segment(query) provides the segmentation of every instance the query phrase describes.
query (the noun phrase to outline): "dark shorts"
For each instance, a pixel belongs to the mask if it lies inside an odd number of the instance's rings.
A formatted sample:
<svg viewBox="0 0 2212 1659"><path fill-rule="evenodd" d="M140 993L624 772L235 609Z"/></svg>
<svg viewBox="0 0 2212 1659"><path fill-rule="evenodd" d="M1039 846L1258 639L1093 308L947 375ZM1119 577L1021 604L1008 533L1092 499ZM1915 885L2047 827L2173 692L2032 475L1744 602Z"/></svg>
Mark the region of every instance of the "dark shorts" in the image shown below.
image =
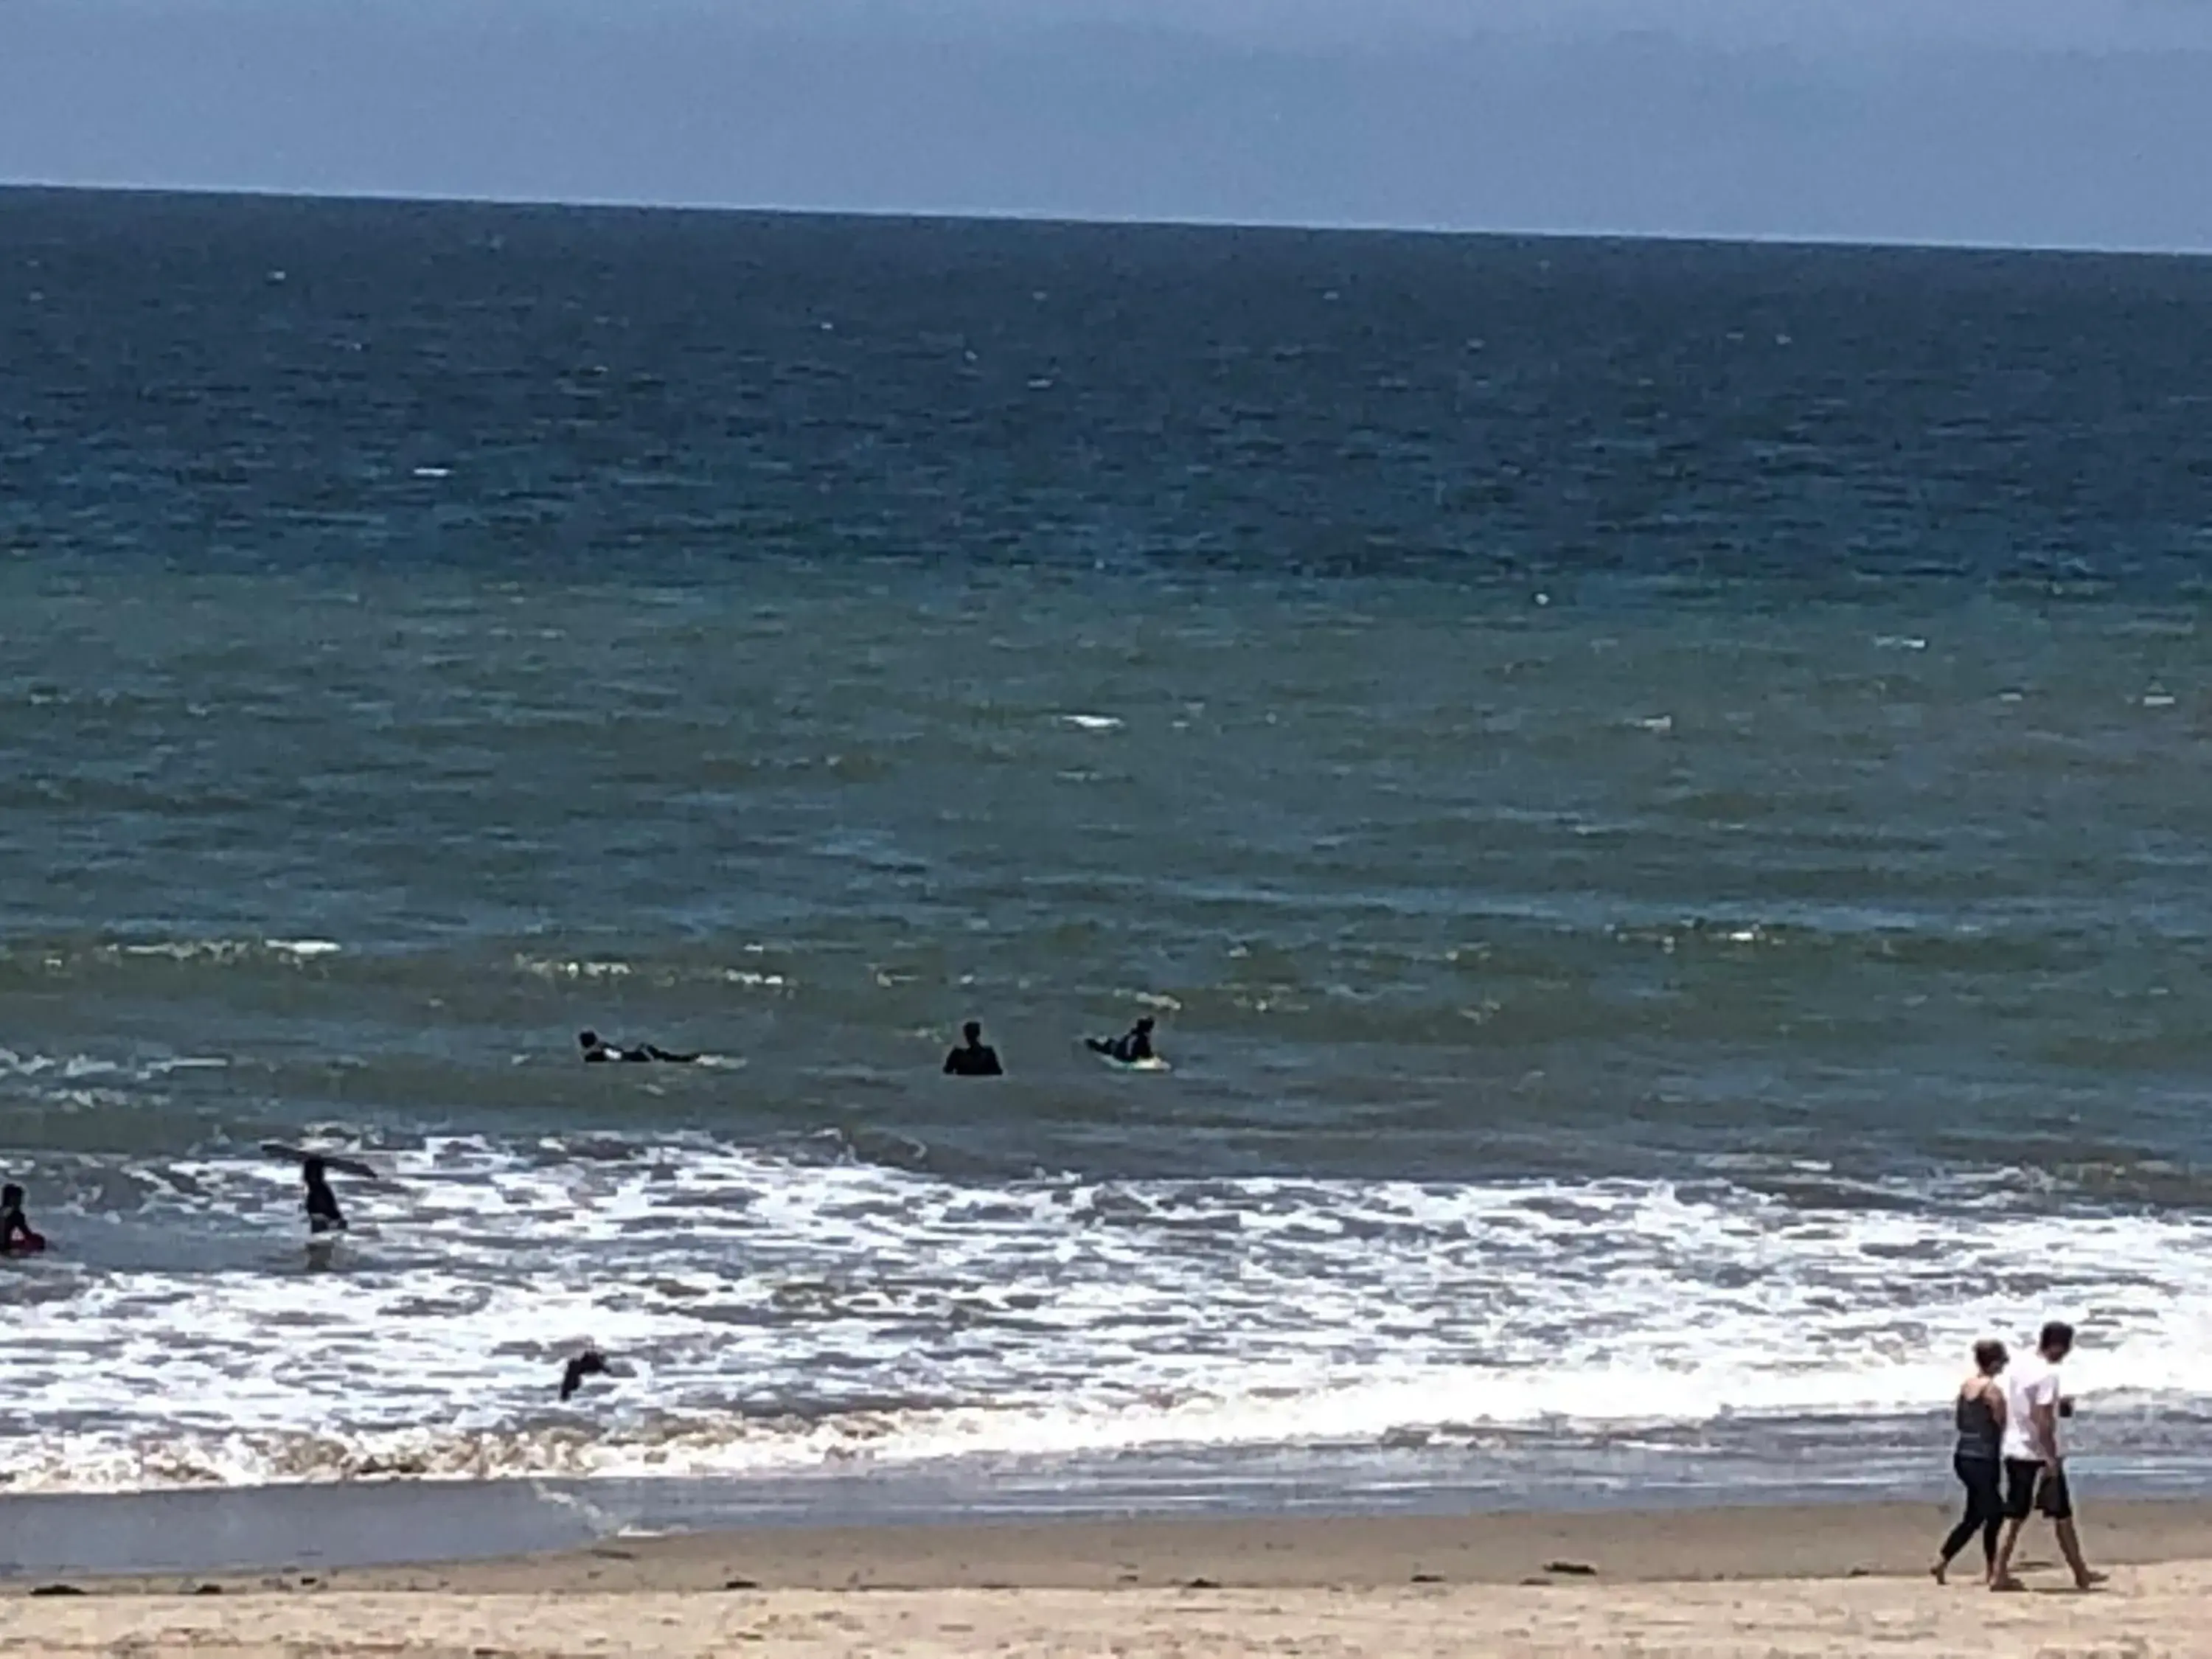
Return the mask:
<svg viewBox="0 0 2212 1659"><path fill-rule="evenodd" d="M2038 1461L2005 1459L2006 1513L2012 1520L2023 1521L2037 1511L2053 1521L2070 1520L2073 1516L2069 1493L2063 1468L2054 1474Z"/></svg>

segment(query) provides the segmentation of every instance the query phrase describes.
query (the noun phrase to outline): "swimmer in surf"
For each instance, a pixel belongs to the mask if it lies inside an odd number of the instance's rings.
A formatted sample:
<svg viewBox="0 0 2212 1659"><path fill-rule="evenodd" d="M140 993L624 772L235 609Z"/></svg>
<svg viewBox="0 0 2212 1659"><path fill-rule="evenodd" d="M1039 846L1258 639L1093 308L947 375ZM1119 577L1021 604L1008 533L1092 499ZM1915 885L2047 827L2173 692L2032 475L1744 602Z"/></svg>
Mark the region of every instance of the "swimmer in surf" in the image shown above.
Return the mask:
<svg viewBox="0 0 2212 1659"><path fill-rule="evenodd" d="M29 1226L24 1212L25 1194L22 1186L10 1182L0 1188L0 1255L33 1254L45 1249L46 1239Z"/></svg>
<svg viewBox="0 0 2212 1659"><path fill-rule="evenodd" d="M637 1063L694 1064L702 1057L696 1054L682 1054L666 1051L649 1043L625 1048L608 1043L595 1032L586 1030L577 1034L583 1060L588 1063L623 1062Z"/></svg>
<svg viewBox="0 0 2212 1659"><path fill-rule="evenodd" d="M589 1348L570 1358L565 1365L560 1387L560 1400L565 1403L579 1390L586 1377L611 1374L611 1369L605 1358L594 1348Z"/></svg>
<svg viewBox="0 0 2212 1659"><path fill-rule="evenodd" d="M979 1022L970 1021L963 1026L963 1045L951 1050L945 1059L943 1069L945 1075L970 1077L997 1077L1004 1075L1004 1070L995 1048L982 1042L982 1027Z"/></svg>
<svg viewBox="0 0 2212 1659"><path fill-rule="evenodd" d="M1086 1046L1092 1051L1124 1064L1133 1064L1156 1059L1151 1038L1156 1022L1150 1016L1138 1018L1128 1033L1111 1040L1094 1038L1085 1039Z"/></svg>
<svg viewBox="0 0 2212 1659"><path fill-rule="evenodd" d="M317 1235L347 1230L348 1224L328 1181L325 1162L319 1158L309 1158L303 1162L302 1170L305 1188L303 1208L308 1218L311 1234Z"/></svg>

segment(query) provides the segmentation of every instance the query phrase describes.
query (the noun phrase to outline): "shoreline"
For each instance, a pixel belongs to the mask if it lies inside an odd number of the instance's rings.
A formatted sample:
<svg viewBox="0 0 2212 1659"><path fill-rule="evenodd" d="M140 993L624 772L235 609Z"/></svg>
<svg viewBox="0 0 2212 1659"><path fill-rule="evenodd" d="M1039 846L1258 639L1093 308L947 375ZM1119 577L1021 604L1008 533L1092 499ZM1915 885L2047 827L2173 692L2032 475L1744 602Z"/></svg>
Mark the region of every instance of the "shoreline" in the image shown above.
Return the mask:
<svg viewBox="0 0 2212 1659"><path fill-rule="evenodd" d="M70 1564L54 1552L29 1562L3 1548L46 1518L0 1506L0 1596L15 1596L56 1581L100 1594L161 1595L210 1583L240 1592L298 1587L369 1594L696 1593L743 1587L780 1591L1119 1590L1212 1587L1237 1589L1592 1582L1620 1583L1919 1577L1958 1510L1949 1503L1875 1500L1675 1509L1501 1510L1443 1515L1134 1515L1116 1517L977 1518L817 1525L770 1523L649 1535L591 1531L556 1502L533 1514L538 1535L495 1553L454 1547L452 1540L516 1539L514 1515L467 1503L468 1493L412 1490L424 1499L352 1506L353 1537L384 1546L385 1553L347 1561L305 1543L301 1510L279 1503L272 1513L295 1547L203 1566ZM2082 1534L2094 1564L2117 1567L2212 1560L2212 1498L2085 1501ZM143 1524L162 1528L204 1524L173 1505L147 1509ZM2048 1530L2037 1525L2026 1536L2032 1566L2053 1556ZM64 1528L59 1540L112 1528L113 1516L88 1511L84 1528Z"/></svg>
<svg viewBox="0 0 2212 1659"><path fill-rule="evenodd" d="M1504 1511L1452 1516L1133 1517L1030 1522L950 1521L911 1525L749 1528L648 1538L619 1537L532 1558L338 1572L332 1586L369 1592L460 1589L469 1593L527 1593L547 1583L613 1593L720 1591L738 1578L762 1589L914 1591L1373 1588L1420 1583L1488 1585L1592 1579L1620 1583L1918 1577L1956 1512L1938 1504L1872 1503L1677 1510ZM2212 1559L2212 1501L2100 1505L2084 1540L2105 1563L2133 1566ZM2047 1529L2027 1537L2032 1562L2052 1555Z"/></svg>

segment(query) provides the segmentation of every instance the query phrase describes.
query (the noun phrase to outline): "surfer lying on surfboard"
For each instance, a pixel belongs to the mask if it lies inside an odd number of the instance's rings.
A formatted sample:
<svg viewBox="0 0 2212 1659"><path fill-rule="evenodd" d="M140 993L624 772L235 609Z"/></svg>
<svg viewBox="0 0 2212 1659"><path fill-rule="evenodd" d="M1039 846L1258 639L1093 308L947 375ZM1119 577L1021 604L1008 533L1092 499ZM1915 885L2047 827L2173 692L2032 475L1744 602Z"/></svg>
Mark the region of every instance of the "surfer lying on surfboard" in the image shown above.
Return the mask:
<svg viewBox="0 0 2212 1659"><path fill-rule="evenodd" d="M1086 1045L1091 1050L1125 1065L1133 1065L1157 1059L1151 1038L1156 1023L1151 1016L1138 1018L1128 1033L1113 1039L1085 1038Z"/></svg>
<svg viewBox="0 0 2212 1659"><path fill-rule="evenodd" d="M627 1048L617 1047L601 1039L596 1032L586 1030L577 1034L583 1060L588 1063L612 1062L686 1064L696 1063L702 1057L696 1054L681 1054L666 1051L649 1043Z"/></svg>
<svg viewBox="0 0 2212 1659"><path fill-rule="evenodd" d="M0 1187L0 1255L26 1255L40 1253L46 1248L46 1239L29 1226L24 1212L25 1192L21 1185L11 1182Z"/></svg>

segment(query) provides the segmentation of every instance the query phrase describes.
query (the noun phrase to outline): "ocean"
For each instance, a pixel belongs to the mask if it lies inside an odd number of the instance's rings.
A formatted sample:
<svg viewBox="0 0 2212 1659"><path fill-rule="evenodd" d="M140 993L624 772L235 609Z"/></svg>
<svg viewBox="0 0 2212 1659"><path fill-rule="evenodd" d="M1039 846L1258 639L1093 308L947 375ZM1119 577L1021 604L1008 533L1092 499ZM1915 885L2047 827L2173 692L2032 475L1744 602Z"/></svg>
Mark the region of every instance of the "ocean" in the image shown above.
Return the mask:
<svg viewBox="0 0 2212 1659"><path fill-rule="evenodd" d="M1934 1487L1948 1480L1948 1398L1973 1339L2075 1319L2083 1466L2103 1490L2199 1485L2212 1473L2212 262L2181 259L969 222L0 191L0 1162L53 1248L0 1266L0 1486L16 1493L450 1476L750 1494L1148 1493L1147 1502L1398 1503L1441 1492L1586 1502ZM339 1182L355 1230L328 1261L307 1255L295 1169L258 1151L266 1138L360 1148L392 1182ZM1080 1046L1151 1013L1172 1072L1117 1074ZM696 1068L580 1064L581 1028L711 1055ZM983 1019L1012 1075L950 1080L939 1064L963 1018ZM627 1372L557 1401L561 1361L591 1341Z"/></svg>

